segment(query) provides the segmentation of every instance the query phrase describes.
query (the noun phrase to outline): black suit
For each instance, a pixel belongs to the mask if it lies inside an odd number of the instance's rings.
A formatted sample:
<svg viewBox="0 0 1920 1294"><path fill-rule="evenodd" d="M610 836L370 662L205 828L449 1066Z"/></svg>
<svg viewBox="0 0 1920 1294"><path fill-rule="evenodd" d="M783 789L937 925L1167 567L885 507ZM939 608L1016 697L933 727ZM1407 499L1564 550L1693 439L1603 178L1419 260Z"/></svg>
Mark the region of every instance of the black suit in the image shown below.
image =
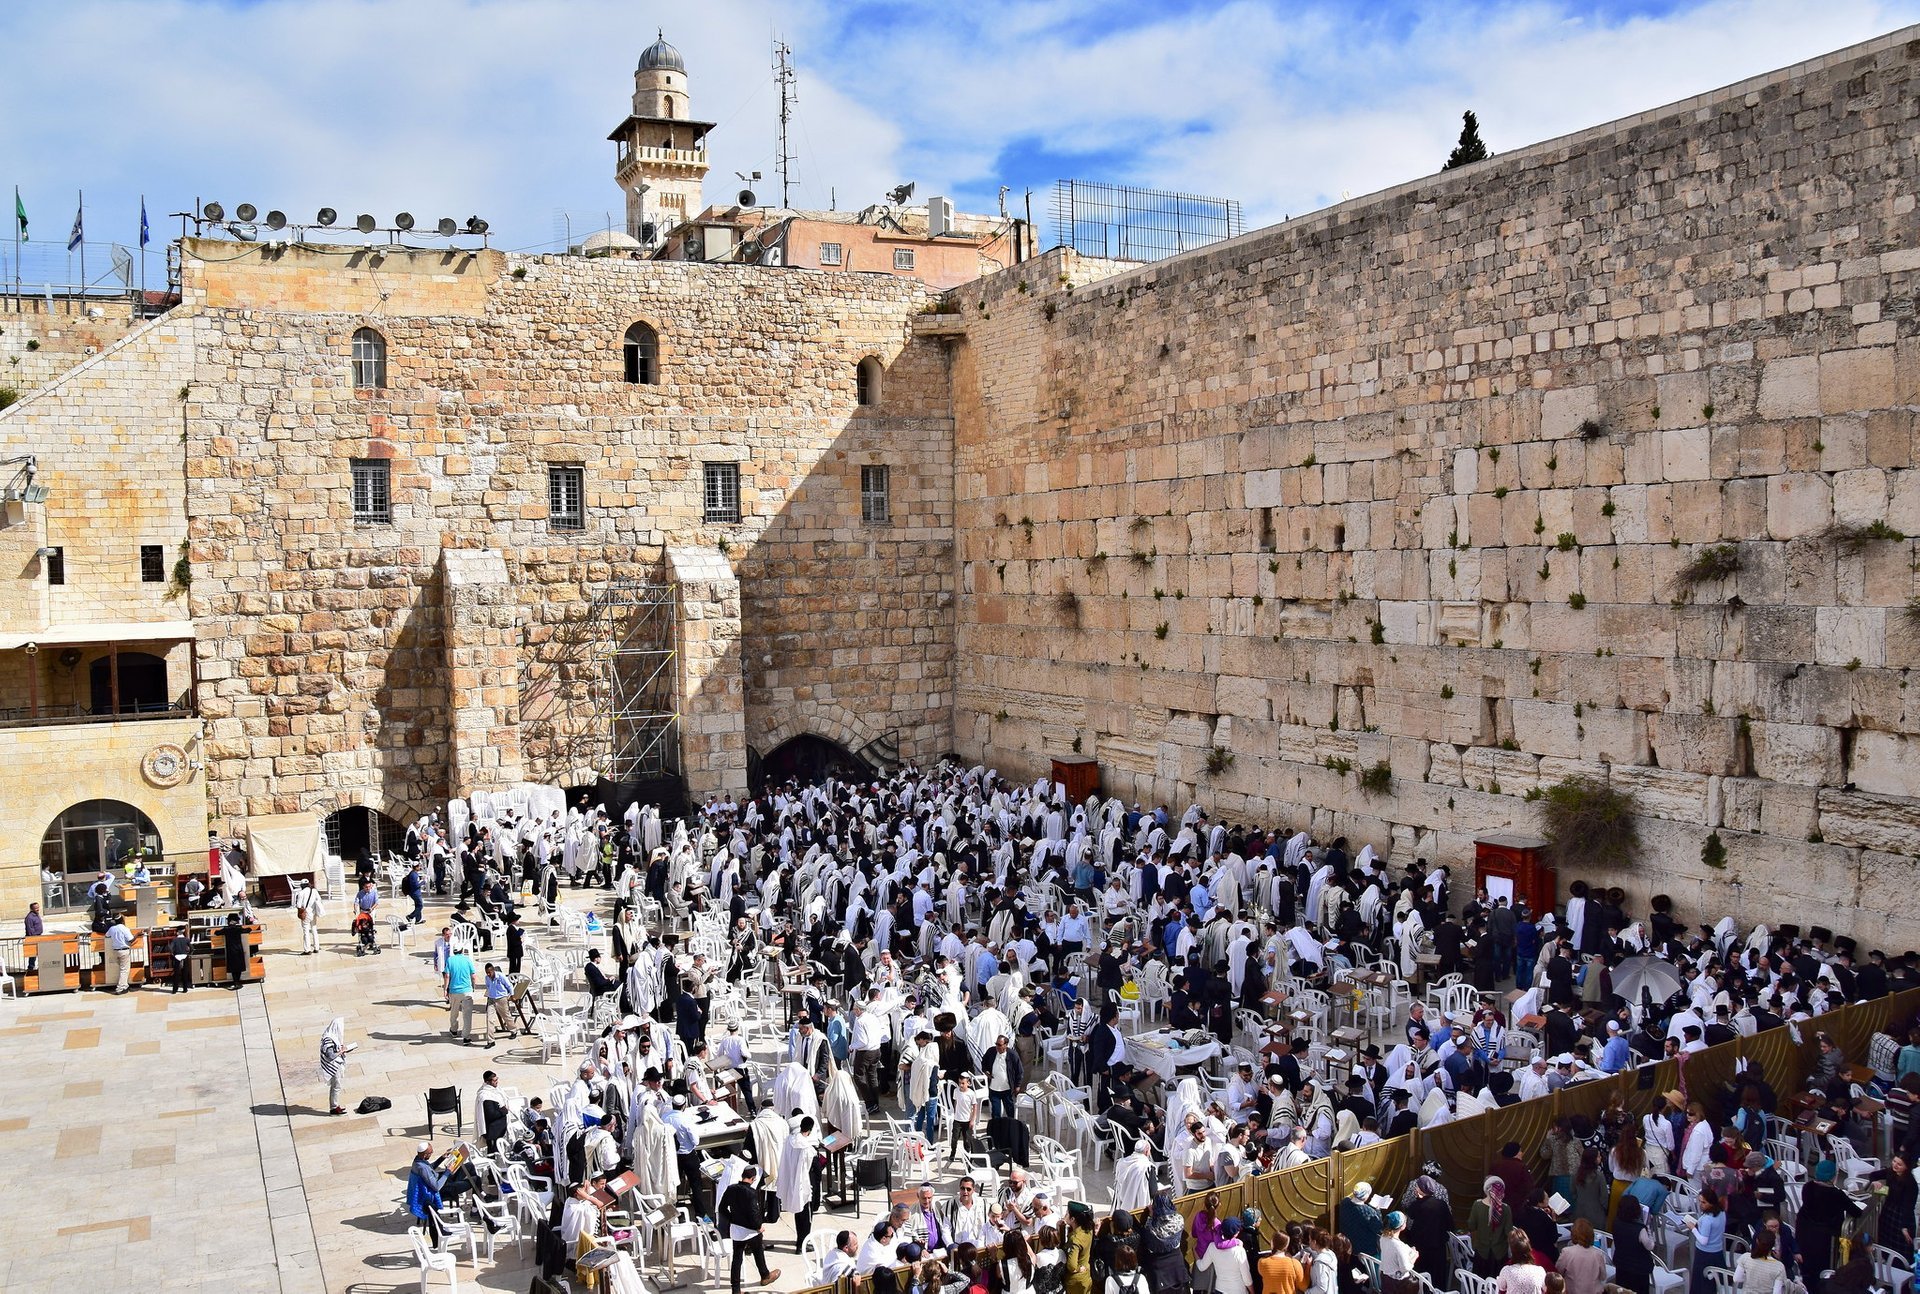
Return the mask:
<svg viewBox="0 0 1920 1294"><path fill-rule="evenodd" d="M1095 1026L1088 1036L1087 1062L1090 1081L1093 1086L1093 1101L1095 1105L1103 1104L1109 1078L1109 1067L1119 1036L1111 1026L1102 1023Z"/></svg>

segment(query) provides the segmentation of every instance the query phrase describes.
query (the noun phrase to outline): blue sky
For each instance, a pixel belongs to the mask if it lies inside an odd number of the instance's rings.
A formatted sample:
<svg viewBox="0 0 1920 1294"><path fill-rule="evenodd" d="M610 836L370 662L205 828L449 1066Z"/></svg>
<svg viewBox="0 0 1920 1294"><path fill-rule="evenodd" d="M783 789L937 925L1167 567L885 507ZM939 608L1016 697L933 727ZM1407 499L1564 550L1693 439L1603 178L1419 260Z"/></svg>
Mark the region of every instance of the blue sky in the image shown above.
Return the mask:
<svg viewBox="0 0 1920 1294"><path fill-rule="evenodd" d="M974 0L970 3L714 0L692 7L625 0L5 0L0 23L9 72L0 81L0 185L20 184L43 256L63 244L78 188L87 190L89 239L132 241L143 190L158 238L179 228L162 217L200 197L309 215L314 209L488 217L505 247L538 247L620 217L606 133L627 112L634 61L659 24L686 55L696 115L716 121L707 200L730 198L737 172L765 171L760 193L776 192L770 45L776 32L792 45L798 69L796 204L862 207L902 180L990 212L1004 183L1044 214L1052 182L1065 175L1238 198L1255 226L1437 170L1468 107L1478 111L1489 146L1500 152L1659 104L1920 21L1920 0L1464 0L1449 5L1286 0Z"/></svg>

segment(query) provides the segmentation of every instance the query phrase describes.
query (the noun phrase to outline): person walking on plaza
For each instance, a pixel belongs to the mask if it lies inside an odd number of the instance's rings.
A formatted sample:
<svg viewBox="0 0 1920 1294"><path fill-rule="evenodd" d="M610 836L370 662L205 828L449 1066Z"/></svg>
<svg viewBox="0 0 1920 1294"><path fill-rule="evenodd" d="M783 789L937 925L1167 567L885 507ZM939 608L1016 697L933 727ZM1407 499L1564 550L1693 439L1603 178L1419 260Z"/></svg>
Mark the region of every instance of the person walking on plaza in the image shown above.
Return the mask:
<svg viewBox="0 0 1920 1294"><path fill-rule="evenodd" d="M111 977L114 985L111 991L117 996L127 992L130 978L132 935L127 929L121 916L116 914L111 917L105 936L107 959L106 977Z"/></svg>
<svg viewBox="0 0 1920 1294"><path fill-rule="evenodd" d="M222 930L224 956L230 975L229 990L236 991L240 990L248 963L248 952L245 928L238 913L230 913Z"/></svg>
<svg viewBox="0 0 1920 1294"><path fill-rule="evenodd" d="M487 1027L487 1042L492 1043L498 1031L510 1039L517 1033L510 1014L510 1006L513 989L511 982L496 964L490 963L484 967L485 1014Z"/></svg>
<svg viewBox="0 0 1920 1294"><path fill-rule="evenodd" d="M410 865L408 872L402 881L402 894L411 902L412 908L407 920L409 925L416 925L422 922L424 914L423 904L424 894L424 885L420 864L415 862Z"/></svg>
<svg viewBox="0 0 1920 1294"><path fill-rule="evenodd" d="M448 1002L448 1033L459 1038L463 1043L472 1042L473 1008L472 996L476 967L467 952L450 952L446 960L444 983Z"/></svg>
<svg viewBox="0 0 1920 1294"><path fill-rule="evenodd" d="M324 1031L320 1043L320 1071L328 1086L329 1115L337 1116L347 1113L342 1103L342 1083L346 1055L354 1049L354 1044L344 1044L344 1018L335 1016Z"/></svg>
<svg viewBox="0 0 1920 1294"><path fill-rule="evenodd" d="M300 926L302 942L302 955L318 953L320 949L319 936L319 924L324 915L324 906L316 888L309 883L301 883L294 898L294 911Z"/></svg>
<svg viewBox="0 0 1920 1294"><path fill-rule="evenodd" d="M180 994L188 992L191 985L191 940L189 927L184 925L177 928L170 942L169 951L172 961L172 981L170 994Z"/></svg>
<svg viewBox="0 0 1920 1294"><path fill-rule="evenodd" d="M728 1228L733 1247L731 1266L731 1294L740 1294L742 1260L750 1254L759 1270L761 1285L770 1285L781 1275L778 1269L768 1270L764 1249L762 1200L757 1168L750 1165L743 1170L740 1177L723 1195L718 1208L719 1220Z"/></svg>

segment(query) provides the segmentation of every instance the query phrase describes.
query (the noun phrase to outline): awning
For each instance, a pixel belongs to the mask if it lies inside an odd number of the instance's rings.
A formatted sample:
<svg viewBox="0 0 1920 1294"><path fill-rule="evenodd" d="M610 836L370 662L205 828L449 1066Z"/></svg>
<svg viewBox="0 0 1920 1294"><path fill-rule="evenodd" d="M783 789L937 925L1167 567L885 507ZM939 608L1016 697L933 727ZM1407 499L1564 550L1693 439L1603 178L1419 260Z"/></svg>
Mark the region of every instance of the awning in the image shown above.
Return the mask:
<svg viewBox="0 0 1920 1294"><path fill-rule="evenodd" d="M313 873L323 878L326 873L322 826L318 817L309 811L294 814L249 816L246 823L249 865L254 876L281 875Z"/></svg>
<svg viewBox="0 0 1920 1294"><path fill-rule="evenodd" d="M31 643L43 646L82 643L181 641L192 640L195 635L194 623L189 620L158 622L87 622L58 624L40 630L24 632L0 632L0 650L15 649Z"/></svg>

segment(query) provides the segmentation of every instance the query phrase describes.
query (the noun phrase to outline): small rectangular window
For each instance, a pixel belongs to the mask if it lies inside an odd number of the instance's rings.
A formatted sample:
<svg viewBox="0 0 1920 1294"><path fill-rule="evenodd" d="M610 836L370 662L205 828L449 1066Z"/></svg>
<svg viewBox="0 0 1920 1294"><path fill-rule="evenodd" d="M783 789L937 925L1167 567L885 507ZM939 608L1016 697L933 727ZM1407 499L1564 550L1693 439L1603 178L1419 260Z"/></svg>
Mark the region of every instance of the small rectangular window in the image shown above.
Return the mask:
<svg viewBox="0 0 1920 1294"><path fill-rule="evenodd" d="M899 270L914 270L916 261L915 250L902 248L894 250L894 269Z"/></svg>
<svg viewBox="0 0 1920 1294"><path fill-rule="evenodd" d="M554 529L577 530L584 528L584 468L580 466L549 466L549 524Z"/></svg>
<svg viewBox="0 0 1920 1294"><path fill-rule="evenodd" d="M351 463L353 520L357 522L378 523L390 523L392 519L390 484L390 464L385 460L353 459Z"/></svg>
<svg viewBox="0 0 1920 1294"><path fill-rule="evenodd" d="M709 522L722 522L731 523L740 521L739 468L738 463L709 463L704 465L704 521Z"/></svg>
<svg viewBox="0 0 1920 1294"><path fill-rule="evenodd" d="M821 243L819 259L822 266L837 266L842 264L842 245L838 243Z"/></svg>
<svg viewBox="0 0 1920 1294"><path fill-rule="evenodd" d="M863 523L883 525L890 521L889 468L885 465L862 465L861 470L861 502Z"/></svg>
<svg viewBox="0 0 1920 1294"><path fill-rule="evenodd" d="M52 547L43 561L49 586L65 586L66 580L63 547Z"/></svg>
<svg viewBox="0 0 1920 1294"><path fill-rule="evenodd" d="M1271 552L1276 551L1277 543L1274 515L1275 509L1269 507L1260 509L1260 546L1263 551Z"/></svg>
<svg viewBox="0 0 1920 1294"><path fill-rule="evenodd" d="M140 545L140 564L142 581L150 583L163 582L165 578L163 549L162 545Z"/></svg>

